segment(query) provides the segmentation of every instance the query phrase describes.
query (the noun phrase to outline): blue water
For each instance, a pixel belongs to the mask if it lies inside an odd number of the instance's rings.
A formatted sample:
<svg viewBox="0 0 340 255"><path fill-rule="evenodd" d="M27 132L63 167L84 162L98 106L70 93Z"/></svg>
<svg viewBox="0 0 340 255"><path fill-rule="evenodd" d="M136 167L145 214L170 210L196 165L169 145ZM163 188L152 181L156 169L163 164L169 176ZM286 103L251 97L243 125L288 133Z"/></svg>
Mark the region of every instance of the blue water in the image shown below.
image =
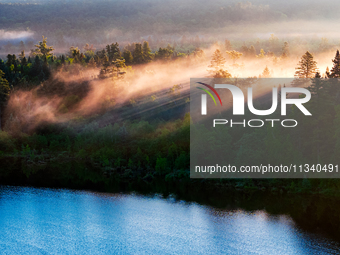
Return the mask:
<svg viewBox="0 0 340 255"><path fill-rule="evenodd" d="M0 186L0 254L340 254L340 244L330 240L320 234L310 234L299 229L291 218L287 216L272 216L262 211L247 212L240 210L223 210L182 201L177 201L173 198L164 199L159 196L150 197L135 195L111 194L79 191Z"/></svg>

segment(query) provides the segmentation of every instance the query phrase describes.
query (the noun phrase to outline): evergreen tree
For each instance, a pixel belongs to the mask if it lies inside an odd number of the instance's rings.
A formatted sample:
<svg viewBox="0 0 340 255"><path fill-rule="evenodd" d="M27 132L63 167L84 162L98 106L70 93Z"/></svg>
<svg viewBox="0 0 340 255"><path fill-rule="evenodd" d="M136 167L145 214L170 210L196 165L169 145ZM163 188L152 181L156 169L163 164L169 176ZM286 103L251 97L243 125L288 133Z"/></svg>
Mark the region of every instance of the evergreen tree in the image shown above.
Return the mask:
<svg viewBox="0 0 340 255"><path fill-rule="evenodd" d="M226 51L226 52L229 57L233 62L234 65L236 63L236 59L237 61L243 54L240 52L234 50L232 51Z"/></svg>
<svg viewBox="0 0 340 255"><path fill-rule="evenodd" d="M302 57L300 61L299 60L299 65L296 69L295 76L299 78L312 78L314 77L316 72L317 72L317 63L314 59L313 55L308 51L302 56Z"/></svg>
<svg viewBox="0 0 340 255"><path fill-rule="evenodd" d="M221 69L223 69L225 62L226 62L224 57L222 55L221 51L218 49L216 49L212 57L212 59L208 68L210 68L211 69L207 71L214 75Z"/></svg>
<svg viewBox="0 0 340 255"><path fill-rule="evenodd" d="M135 44L135 49L133 55L133 59L134 63L139 64L143 63L144 61L143 51L142 48L142 44L138 43Z"/></svg>
<svg viewBox="0 0 340 255"><path fill-rule="evenodd" d="M281 58L284 59L288 58L290 55L289 46L288 42L284 42L284 47L283 45L282 51Z"/></svg>
<svg viewBox="0 0 340 255"><path fill-rule="evenodd" d="M321 93L319 93L322 88L322 81L321 76L319 72L316 72L311 84L308 88L308 89L311 93L312 95L317 96L320 94Z"/></svg>
<svg viewBox="0 0 340 255"><path fill-rule="evenodd" d="M125 58L125 62L128 66L129 65L133 63L133 57L130 51L129 50L125 50L123 54L124 60Z"/></svg>
<svg viewBox="0 0 340 255"><path fill-rule="evenodd" d="M23 66L27 65L27 62L26 57L23 57L22 61L21 62L22 67Z"/></svg>
<svg viewBox="0 0 340 255"><path fill-rule="evenodd" d="M167 61L171 59L173 55L173 50L172 50L167 47L168 48L158 48L160 49L156 52L155 57L158 61L159 60Z"/></svg>
<svg viewBox="0 0 340 255"><path fill-rule="evenodd" d="M7 60L6 64L9 68L13 63L13 59L11 54L8 54L7 56Z"/></svg>
<svg viewBox="0 0 340 255"><path fill-rule="evenodd" d="M152 55L151 50L149 46L149 43L146 41L144 41L143 44L143 57L145 62L150 62L152 59Z"/></svg>
<svg viewBox="0 0 340 255"><path fill-rule="evenodd" d="M111 56L112 60L110 61L115 60L121 58L121 54L118 42L114 43L116 44L111 44L111 52L112 58Z"/></svg>
<svg viewBox="0 0 340 255"><path fill-rule="evenodd" d="M103 65L103 69L105 72L110 65L109 59L108 56L105 56L104 58Z"/></svg>
<svg viewBox="0 0 340 255"><path fill-rule="evenodd" d="M22 51L21 52L19 55L19 58L21 62L22 62L22 61L25 56L25 51L24 50Z"/></svg>
<svg viewBox="0 0 340 255"><path fill-rule="evenodd" d="M332 78L340 78L340 57L339 50L337 50L335 57L332 61L333 62L333 66L331 70L330 75L329 77Z"/></svg>
<svg viewBox="0 0 340 255"><path fill-rule="evenodd" d="M47 59L47 57L45 57L44 60L42 67L42 70L45 76L44 78L47 79L49 78L51 73L49 67Z"/></svg>
<svg viewBox="0 0 340 255"><path fill-rule="evenodd" d="M2 108L5 104L7 100L7 98L10 92L10 87L8 82L4 77L5 74L4 73L1 69L0 72L0 129L1 131L1 126L2 114L1 110Z"/></svg>
<svg viewBox="0 0 340 255"><path fill-rule="evenodd" d="M39 44L35 45L36 49L34 50L32 50L32 54L37 56L44 57L50 57L52 54L52 50L53 52L54 48L50 46L47 46L47 38L43 36L43 38L42 42L39 42Z"/></svg>
<svg viewBox="0 0 340 255"><path fill-rule="evenodd" d="M233 76L226 70L221 69L219 70L215 73L214 78L230 78Z"/></svg>
<svg viewBox="0 0 340 255"><path fill-rule="evenodd" d="M270 78L271 76L271 74L269 68L266 66L262 74L261 73L261 78Z"/></svg>
<svg viewBox="0 0 340 255"><path fill-rule="evenodd" d="M112 52L111 51L111 47L112 46L108 45L106 47L106 52L109 58L110 63L113 59Z"/></svg>
<svg viewBox="0 0 340 255"><path fill-rule="evenodd" d="M122 69L126 68L125 61L125 59L116 59L113 63L114 66L112 70L113 72L116 71L116 75L118 79L119 75L124 75L125 73L126 72L121 72L121 68Z"/></svg>
<svg viewBox="0 0 340 255"><path fill-rule="evenodd" d="M33 77L38 76L40 74L41 70L41 62L39 56L36 56L34 60L34 62L30 71L30 75Z"/></svg>
<svg viewBox="0 0 340 255"><path fill-rule="evenodd" d="M260 51L260 54L255 57L260 58L265 58L266 57L265 54L266 54L264 50L262 48Z"/></svg>

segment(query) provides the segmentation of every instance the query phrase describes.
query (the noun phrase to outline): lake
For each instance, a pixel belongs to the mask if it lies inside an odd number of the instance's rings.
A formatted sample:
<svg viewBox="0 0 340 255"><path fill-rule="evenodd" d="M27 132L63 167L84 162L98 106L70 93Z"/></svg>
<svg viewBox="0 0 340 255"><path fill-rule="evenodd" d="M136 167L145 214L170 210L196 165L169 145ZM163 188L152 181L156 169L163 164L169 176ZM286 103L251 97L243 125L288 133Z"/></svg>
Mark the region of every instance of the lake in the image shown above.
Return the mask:
<svg viewBox="0 0 340 255"><path fill-rule="evenodd" d="M72 190L6 186L0 186L0 254L340 254L340 243L331 239L321 232L309 232L300 228L289 215L270 215L263 210L247 211L240 209L215 208L210 206L176 199L172 196L164 198L160 195L114 194Z"/></svg>

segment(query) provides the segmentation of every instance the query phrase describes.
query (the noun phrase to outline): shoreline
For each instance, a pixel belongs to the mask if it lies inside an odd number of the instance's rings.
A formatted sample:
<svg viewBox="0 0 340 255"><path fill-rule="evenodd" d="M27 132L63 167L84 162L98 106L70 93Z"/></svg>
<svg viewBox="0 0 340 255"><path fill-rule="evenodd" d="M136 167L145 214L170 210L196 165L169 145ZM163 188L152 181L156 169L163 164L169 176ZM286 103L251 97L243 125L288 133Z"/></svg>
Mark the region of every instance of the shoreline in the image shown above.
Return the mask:
<svg viewBox="0 0 340 255"><path fill-rule="evenodd" d="M108 175L103 171L104 167L99 167L89 160L65 160L61 159L40 165L32 164L26 164L25 160L19 157L2 157L0 159L0 185L33 187L38 188L66 189L112 193L128 193L135 192L142 195L161 194L165 198L173 194L177 199L223 209L236 209L241 208L249 211L264 210L271 214L283 214L291 216L298 225L309 231L321 230L336 240L340 240L340 210L333 205L339 202L340 198L337 194L321 190L318 194L314 191L302 188L297 192L290 191L286 181L272 179L262 180L220 180L192 179L188 177L176 178L176 173L173 174L174 178L168 178L164 175L158 174L151 175L150 171L131 171L131 169L120 169ZM11 165L10 159L14 160Z"/></svg>

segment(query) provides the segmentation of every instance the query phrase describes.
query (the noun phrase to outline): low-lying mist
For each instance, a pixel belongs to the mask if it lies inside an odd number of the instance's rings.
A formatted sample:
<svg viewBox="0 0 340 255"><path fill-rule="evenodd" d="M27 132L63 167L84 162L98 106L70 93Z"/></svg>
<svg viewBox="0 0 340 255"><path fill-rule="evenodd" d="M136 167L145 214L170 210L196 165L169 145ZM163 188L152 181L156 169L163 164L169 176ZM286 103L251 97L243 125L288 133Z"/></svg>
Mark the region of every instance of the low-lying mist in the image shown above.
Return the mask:
<svg viewBox="0 0 340 255"><path fill-rule="evenodd" d="M23 132L30 133L35 132L36 128L45 123L53 123L66 124L75 123L79 120L93 116L97 116L97 121L107 124L122 121L132 115L146 112L150 109L161 108L170 102L175 105L188 103L190 99L188 94L190 78L200 78L209 77L208 66L211 60L212 55L219 46L215 45L205 50L203 56L198 58L189 57L168 62L154 62L142 65L136 65L127 71L123 79L117 79L113 77L109 77L102 79L98 78L99 69L84 69L79 65L79 74L72 74L62 71L55 71L50 78L39 86L32 89L22 89L12 91L4 114L5 118L4 130L10 132ZM270 71L270 78L289 78L294 77L295 69L301 56L291 54L289 58L283 59L275 57L256 57L250 58L242 57L234 62L222 51L226 61L224 68L235 78L260 77L266 66ZM331 67L334 52L331 51L315 55L321 75L325 72L327 66ZM261 95L270 91L272 87L268 87L265 91L261 91ZM123 111L127 111L131 114L124 115Z"/></svg>

